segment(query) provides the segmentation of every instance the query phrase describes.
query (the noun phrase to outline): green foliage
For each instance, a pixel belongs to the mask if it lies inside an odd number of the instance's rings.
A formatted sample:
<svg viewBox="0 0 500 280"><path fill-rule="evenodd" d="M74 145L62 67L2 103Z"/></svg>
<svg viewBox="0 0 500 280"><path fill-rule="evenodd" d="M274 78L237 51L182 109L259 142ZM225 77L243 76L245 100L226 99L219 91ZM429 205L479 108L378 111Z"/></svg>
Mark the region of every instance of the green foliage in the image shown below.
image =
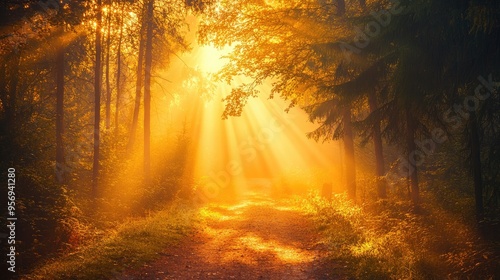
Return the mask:
<svg viewBox="0 0 500 280"><path fill-rule="evenodd" d="M495 83L486 102L482 102L470 117L461 117L458 128L442 118L444 113L475 93L479 75L497 82L499 75L499 2L478 0L447 1L427 0L401 0L405 12L391 17L391 22L347 61L338 44L354 39L357 25L363 26L375 19L348 1L345 16L324 1L264 1L258 0L156 1L154 27L154 70L167 66L173 53L188 50L185 19L187 8L201 13L200 41L219 47L233 45L228 64L217 77L230 83L245 74L249 81L235 87L227 98L224 116L240 115L248 99L256 96L258 85L272 81L270 96L278 94L293 105L303 105L311 119L322 124L310 137L328 140L341 137L344 127L342 111L351 105L357 134L370 139L374 125L381 125L383 137L394 146L386 148L387 162L397 165L401 146L410 153L413 138L428 137L433 128L443 128L450 138L441 151L431 154L419 168L421 190L425 200L422 215L415 215L406 200L408 192L403 178L395 182L388 200L373 202L378 177L361 172L359 196L365 207L360 208L337 195L331 205L311 197L310 207L337 254L332 258L354 265L354 273L360 278L433 278L466 276L484 278L494 275L498 245L479 240L472 231L474 194L466 165L480 168L484 193L475 196L485 204L485 218L480 222L485 237L498 238L500 202L500 141L500 97ZM93 107L94 49L92 20L96 17L93 4L83 1L65 1L65 7L56 13L41 11L40 1L24 1L3 1L0 5L0 144L1 171L13 166L19 171L17 185L21 265L27 268L40 259L87 246L109 258L103 264L111 268L119 261L137 262L152 257L152 247L141 237L146 234L161 246L160 236L171 234L153 226L147 230L123 228L103 248L93 247L106 231L117 226L131 215L144 215L177 198L192 198L193 140L186 130L155 146L161 148L150 183L145 185L139 164L134 162L137 151L126 151L130 105L133 98L132 70L137 68L136 56L142 37L138 30L144 17L142 1L106 1L115 11L111 21L110 58L116 62L118 41L122 43L122 101L118 103L118 129L103 131L101 141L101 182L99 197L93 201L90 189L93 137ZM55 90L55 52L62 42L65 46L64 115L65 183L57 184L54 172ZM302 171L283 175L282 184L299 192L327 181L325 176ZM199 72L185 78L190 90L173 84L173 89L206 95L215 89ZM474 162L466 158L473 149L470 137L477 132L479 161ZM391 6L389 1L368 1L367 11L380 11ZM100 278L99 265L86 253L79 254L88 262L89 272ZM361 170L373 168L373 157L363 157L357 148ZM367 94L374 90L379 107L372 111L367 106ZM79 258L72 256L70 262L63 265L79 267ZM118 40L118 25L125 22L124 36ZM478 128L471 128L471 119L477 120ZM123 254L138 256L123 260ZM111 73L119 63L111 62Z"/></svg>
<svg viewBox="0 0 500 280"><path fill-rule="evenodd" d="M155 174L156 181L142 190L142 199L135 207L141 211L145 211L154 210L163 207L165 203L176 198L188 199L192 198L193 190L191 186L192 176L189 171L188 161L192 155L188 152L191 145L190 137L187 131L184 130L176 135L176 138L171 140L173 143L172 147L166 151L164 156L160 157L159 164L159 169Z"/></svg>
<svg viewBox="0 0 500 280"><path fill-rule="evenodd" d="M316 140L338 138L343 135L344 125L342 110L351 106L356 128L355 134L372 137L372 129L379 126L385 140L401 149L407 160L417 147L413 144L415 139L429 137L434 129L453 130L455 125L445 115L448 109L463 105L463 99L474 95L478 76L491 74L494 81L499 75L497 62L500 54L495 46L499 40L498 14L500 9L497 1L486 1L369 1L361 13L357 3L347 3L345 14L341 13L324 2L282 1L220 1L209 8L201 24L200 33L202 42L209 42L219 46L231 45L235 49L228 55L229 61L219 75L221 79L231 82L236 77L244 75L250 78L249 82L232 89L231 94L225 98L226 108L223 116L240 115L248 99L257 95L256 86L272 78L271 97L277 94L290 102L290 107L298 104L304 107L311 120L319 123L319 127L308 135ZM478 132L482 140L480 146L468 149L480 149L481 159L468 164L482 171L488 215L495 216L499 206L498 171L499 146L496 140L498 132L498 95L494 94L474 112L479 122ZM418 201L418 169L422 166L415 166L412 181L413 200ZM457 134L463 135L462 145L466 146L471 140L467 137L477 132L461 126ZM368 108L366 99L370 91L378 102L378 108ZM382 23L373 13L386 13L386 23ZM364 29L378 25L377 31ZM394 7L401 11L388 13ZM463 115L464 121L469 122L469 118ZM483 200L483 195L479 195L478 200ZM348 43L351 49L344 49Z"/></svg>
<svg viewBox="0 0 500 280"><path fill-rule="evenodd" d="M26 279L108 279L121 273L127 269L134 269L157 258L166 247L173 244L192 230L195 221L193 208L178 201L167 208L151 215L144 219L134 220L124 223L114 230L106 233L106 237L90 244L71 254L51 260L35 269L34 273L25 276Z"/></svg>
<svg viewBox="0 0 500 280"><path fill-rule="evenodd" d="M136 173L126 174L136 168L125 148L129 126L129 111L132 98L132 70L137 66L136 55L140 39L137 33L143 16L141 2L124 0L105 2L105 17L110 14L110 63L111 91L115 93L118 50L118 40L121 44L121 78L122 94L117 102L115 94L111 95L112 109L118 110L117 129L106 129L101 125L101 185L99 189L100 197L94 200L90 191L93 152L94 62L95 54L94 29L91 23L95 18L95 6L89 1L64 1L64 7L55 5L59 1L3 1L0 5L2 31L0 35L0 169L5 170L10 167L16 168L18 179L16 191L19 220L18 237L19 266L27 271L39 261L61 254L66 254L101 238L104 231L115 227L133 214L144 215L149 211L164 208L166 203L177 197L181 190L185 192L183 198L189 198L189 173L184 171L188 155L186 146L182 147L183 140L170 148L160 175L155 175L154 186L141 186L143 178ZM185 23L186 11L183 1L167 2L157 1L155 25L155 69L167 66L172 53L187 50L185 36L188 29ZM56 54L62 45L65 49L64 58L64 86L63 139L64 163L62 167L64 182L56 183L55 165L56 81ZM130 184L125 195L121 184L128 179ZM42 5L48 3L53 6L46 11ZM123 37L119 37L120 24L123 29ZM4 198L7 192L1 192L0 198Z"/></svg>
<svg viewBox="0 0 500 280"><path fill-rule="evenodd" d="M440 209L439 205L429 203L424 206L424 214L411 214L411 205L408 201L386 200L373 201L362 207L356 206L343 195L335 195L330 203L313 194L302 203L317 224L329 246L331 262L342 264L352 272L356 279L442 279L448 277L467 277L473 279L486 279L497 276L498 255L494 251L498 249L498 245L477 238L476 234L458 217Z"/></svg>

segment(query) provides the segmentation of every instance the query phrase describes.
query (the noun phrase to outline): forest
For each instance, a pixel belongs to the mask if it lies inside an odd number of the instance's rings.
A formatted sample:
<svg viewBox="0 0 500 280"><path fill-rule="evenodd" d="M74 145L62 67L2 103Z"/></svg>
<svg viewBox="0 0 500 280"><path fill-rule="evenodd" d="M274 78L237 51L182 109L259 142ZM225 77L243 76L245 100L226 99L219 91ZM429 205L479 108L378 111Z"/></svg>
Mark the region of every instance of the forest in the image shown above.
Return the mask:
<svg viewBox="0 0 500 280"><path fill-rule="evenodd" d="M500 279L500 1L487 0L5 0L0 3L0 124L1 224L2 279Z"/></svg>

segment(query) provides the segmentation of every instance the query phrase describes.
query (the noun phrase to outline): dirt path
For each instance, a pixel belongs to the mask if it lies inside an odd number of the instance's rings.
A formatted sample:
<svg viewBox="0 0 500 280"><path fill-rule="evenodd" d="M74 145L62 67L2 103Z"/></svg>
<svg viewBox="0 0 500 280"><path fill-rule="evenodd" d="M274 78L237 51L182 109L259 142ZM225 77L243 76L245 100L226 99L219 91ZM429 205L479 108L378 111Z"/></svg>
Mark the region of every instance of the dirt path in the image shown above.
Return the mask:
<svg viewBox="0 0 500 280"><path fill-rule="evenodd" d="M238 204L226 205L208 206L202 209L201 214L205 219L206 223L203 229L182 241L179 245L166 250L160 259L134 272L129 272L123 275L119 279L285 279L289 280L302 279L347 279L339 267L337 276L332 274L332 265L325 260L326 250L309 219L299 210L282 202L274 202L268 198L255 196L248 197Z"/></svg>

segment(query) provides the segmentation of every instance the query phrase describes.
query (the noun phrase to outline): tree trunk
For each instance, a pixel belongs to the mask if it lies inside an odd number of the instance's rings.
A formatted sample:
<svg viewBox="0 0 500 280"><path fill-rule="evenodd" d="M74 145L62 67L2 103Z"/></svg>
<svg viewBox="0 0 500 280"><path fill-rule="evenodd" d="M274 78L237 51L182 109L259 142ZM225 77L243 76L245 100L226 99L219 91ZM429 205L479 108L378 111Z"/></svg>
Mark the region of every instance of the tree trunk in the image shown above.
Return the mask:
<svg viewBox="0 0 500 280"><path fill-rule="evenodd" d="M101 55L102 51L101 46L101 36L102 14L101 12L102 2L101 0L97 0L97 17L96 36L95 40L96 48L95 76L94 87L95 91L94 118L94 151L93 160L92 191L93 197L97 199L97 194L100 164L99 160L100 142L100 114L101 92L101 73L102 69L101 64Z"/></svg>
<svg viewBox="0 0 500 280"><path fill-rule="evenodd" d="M417 164L413 164L418 160L411 158L419 155L416 155L417 148L415 142L415 138L416 126L410 110L408 105L406 109L406 116L407 130L408 128L407 135L407 145L408 155L407 160L408 158L409 171L408 178L411 184L410 187L410 192L411 190L410 196L414 206L418 207L420 202L419 190L418 173L418 168Z"/></svg>
<svg viewBox="0 0 500 280"><path fill-rule="evenodd" d="M135 102L133 114L133 118L130 132L128 145L127 149L129 152L132 150L135 140L135 136L138 124L138 118L140 109L143 73L144 46L144 40L143 40L146 27L146 16L143 12L143 17L139 35L140 39L138 54L137 76L136 81L135 98Z"/></svg>
<svg viewBox="0 0 500 280"><path fill-rule="evenodd" d="M64 131L64 73L65 61L64 57L65 53L65 48L62 42L61 45L58 49L56 56L56 87L57 85L56 94L56 178L58 183L63 183L65 178L65 173L66 169L65 162L64 143L63 139Z"/></svg>
<svg viewBox="0 0 500 280"><path fill-rule="evenodd" d="M478 222L482 220L484 214L483 197L483 184L482 175L481 156L480 154L481 150L481 146L479 134L479 127L477 121L476 115L472 112L469 119L470 125L470 143L471 157L472 171L474 183L475 205L476 217Z"/></svg>
<svg viewBox="0 0 500 280"><path fill-rule="evenodd" d="M144 103L144 175L147 181L150 177L150 132L151 134L150 124L151 87L152 55L153 23L153 14L154 0L149 0L148 4L147 13L147 33L146 38L145 61Z"/></svg>
<svg viewBox="0 0 500 280"><path fill-rule="evenodd" d="M121 50L123 31L123 7L122 5L121 9L119 21L120 31L119 33L117 55L117 70L116 83L117 91L116 96L115 117L115 137L119 136L118 135L119 123L118 118L119 120L119 108L121 93Z"/></svg>
<svg viewBox="0 0 500 280"><path fill-rule="evenodd" d="M373 130L373 139L375 156L376 162L377 190L379 198L386 198L387 194L386 187L387 186L386 181L382 178L385 174L385 165L383 153L383 146L381 137L380 122L377 121L374 125ZM378 108L378 104L376 94L373 90L368 95L368 100L371 112L374 112Z"/></svg>
<svg viewBox="0 0 500 280"><path fill-rule="evenodd" d="M106 20L107 22L106 47L106 74L105 72L106 80L106 130L110 130L111 99L110 74L109 76L110 70L110 47L111 35L110 37L111 29L111 5L107 5L109 9ZM111 1L108 1L108 4L110 4Z"/></svg>
<svg viewBox="0 0 500 280"><path fill-rule="evenodd" d="M342 185L346 185L345 177L344 166L345 162L342 155L342 146L343 142L342 141L338 141L339 154L338 155L338 160L340 168L340 173L339 171L340 177L340 184Z"/></svg>
<svg viewBox="0 0 500 280"><path fill-rule="evenodd" d="M356 176L355 163L354 142L351 119L351 109L348 105L344 110L343 123L344 121L344 142L346 174L346 185L349 199L356 200Z"/></svg>

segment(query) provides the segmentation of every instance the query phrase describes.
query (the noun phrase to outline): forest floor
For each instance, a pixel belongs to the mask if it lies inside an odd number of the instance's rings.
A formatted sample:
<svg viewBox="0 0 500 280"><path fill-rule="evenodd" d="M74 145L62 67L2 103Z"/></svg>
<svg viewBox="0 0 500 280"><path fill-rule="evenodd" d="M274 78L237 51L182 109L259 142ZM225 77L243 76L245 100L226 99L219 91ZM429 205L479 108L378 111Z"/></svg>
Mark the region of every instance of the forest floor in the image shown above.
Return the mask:
<svg viewBox="0 0 500 280"><path fill-rule="evenodd" d="M198 230L193 234L187 236L177 244L165 250L157 260L138 269L127 271L116 278L117 280L136 279L287 279L347 279L346 269L341 264L337 267L327 260L328 251L312 221L297 206L285 201L278 201L262 196L252 195L246 197L237 203L223 205L219 204L209 205L201 209L202 223Z"/></svg>

